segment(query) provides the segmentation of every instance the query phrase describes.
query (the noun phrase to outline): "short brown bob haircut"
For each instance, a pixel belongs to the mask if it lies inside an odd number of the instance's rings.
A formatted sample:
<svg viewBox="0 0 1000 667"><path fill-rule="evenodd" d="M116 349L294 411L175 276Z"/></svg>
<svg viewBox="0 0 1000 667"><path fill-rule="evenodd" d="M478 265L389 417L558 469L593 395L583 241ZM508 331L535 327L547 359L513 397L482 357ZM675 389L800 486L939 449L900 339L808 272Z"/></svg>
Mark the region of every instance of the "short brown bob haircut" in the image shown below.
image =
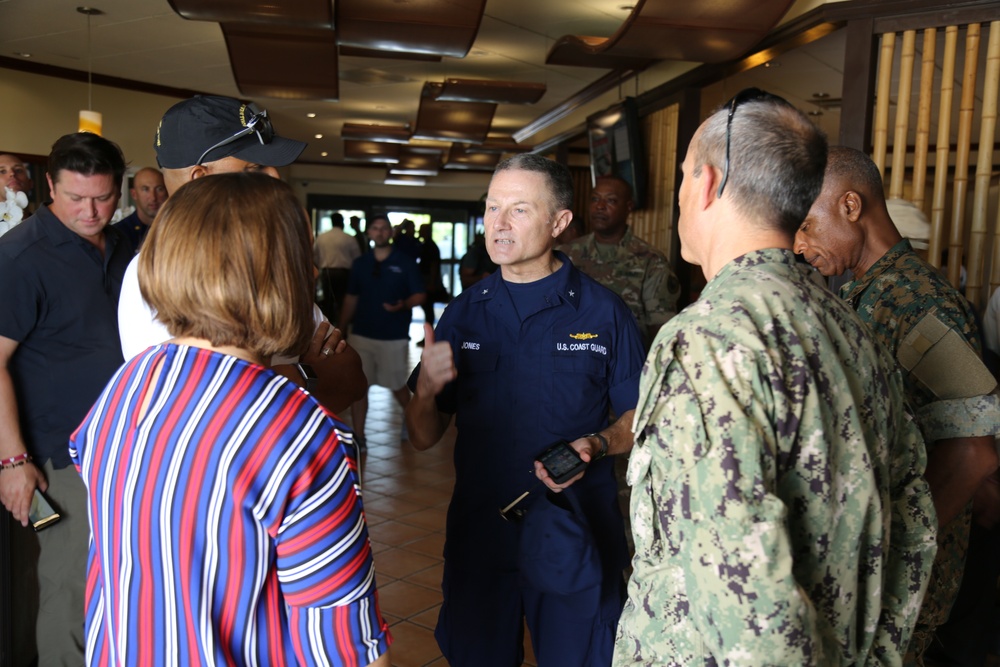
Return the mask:
<svg viewBox="0 0 1000 667"><path fill-rule="evenodd" d="M173 336L208 339L213 346L235 346L269 360L274 354L295 355L305 350L313 335L313 264L311 235L305 213L289 186L265 174L235 173L202 177L185 184L170 197L155 218L139 256L138 277L142 295Z"/></svg>

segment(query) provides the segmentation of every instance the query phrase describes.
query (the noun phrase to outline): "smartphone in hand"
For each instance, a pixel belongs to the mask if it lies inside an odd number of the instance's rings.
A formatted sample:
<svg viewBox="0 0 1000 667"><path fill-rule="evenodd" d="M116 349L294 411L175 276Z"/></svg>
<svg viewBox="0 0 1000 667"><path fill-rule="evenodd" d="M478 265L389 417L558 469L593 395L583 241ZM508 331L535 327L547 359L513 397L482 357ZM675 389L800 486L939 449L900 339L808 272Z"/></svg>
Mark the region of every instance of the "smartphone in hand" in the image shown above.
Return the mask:
<svg viewBox="0 0 1000 667"><path fill-rule="evenodd" d="M59 513L55 511L51 504L48 500L38 488L35 488L29 512L29 520L33 528L37 532L54 524L59 521L61 517Z"/></svg>
<svg viewBox="0 0 1000 667"><path fill-rule="evenodd" d="M567 441L559 441L549 447L536 458L542 463L552 480L557 484L562 484L586 469L587 465L572 446Z"/></svg>

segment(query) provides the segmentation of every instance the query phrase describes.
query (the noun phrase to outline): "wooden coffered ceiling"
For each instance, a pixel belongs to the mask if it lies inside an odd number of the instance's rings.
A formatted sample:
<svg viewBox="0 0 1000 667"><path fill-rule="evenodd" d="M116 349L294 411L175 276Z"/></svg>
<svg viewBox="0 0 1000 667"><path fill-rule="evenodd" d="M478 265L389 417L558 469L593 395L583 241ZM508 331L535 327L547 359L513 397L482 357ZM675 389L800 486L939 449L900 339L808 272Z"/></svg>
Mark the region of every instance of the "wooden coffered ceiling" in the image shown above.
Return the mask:
<svg viewBox="0 0 1000 667"><path fill-rule="evenodd" d="M697 66L697 62L662 62L661 42L702 41L712 31L680 29L682 38L645 38L652 57L629 61L625 70L617 58L640 28L668 35L663 11L678 10L686 22L693 7L714 7L720 0L698 3L646 0L627 6L620 0L293 0L92 0L104 14L94 17L92 66L96 85L105 80L142 90L177 90L177 96L198 92L248 98L267 109L279 133L310 143L300 162L346 166L370 163L378 172L399 161L399 147L428 146L439 149L440 179L451 172L492 168L492 156L528 149L549 139L624 96L637 94ZM19 58L38 67L86 71L86 21L62 0L0 0L0 68ZM585 36L601 53L576 54L572 66L547 61L572 50L572 35ZM760 16L760 6L778 7L766 0L745 11L746 0L732 0L738 22ZM104 108L106 133L114 137L114 112ZM823 0L797 0L795 9L806 12ZM729 49L741 49L753 40L738 43L729 38ZM93 106L103 110L99 89ZM663 9L651 24L656 5ZM705 21L722 21L718 13Z"/></svg>
<svg viewBox="0 0 1000 667"><path fill-rule="evenodd" d="M486 0L335 0L306 0L284 4L233 0L168 0L175 12L187 19L220 23L239 91L247 96L295 99L338 100L340 51L374 57L384 53L403 59L465 58L474 43L486 8ZM620 27L608 38L567 35L556 41L545 60L549 64L615 69L644 69L659 60L719 62L739 56L759 41L787 10L793 0L702 0L696 4L669 0L638 0ZM415 122L407 140L454 142L445 161L458 169L490 168L496 162L491 156L469 151L465 146L486 143L498 104L534 104L547 92L545 83L449 77L442 82L426 81L421 91ZM376 162L398 161L389 175L436 176L446 152L415 149L420 155L405 156L392 146L378 148L379 137L354 125L341 132L347 159ZM389 138L389 144L398 143L408 127Z"/></svg>

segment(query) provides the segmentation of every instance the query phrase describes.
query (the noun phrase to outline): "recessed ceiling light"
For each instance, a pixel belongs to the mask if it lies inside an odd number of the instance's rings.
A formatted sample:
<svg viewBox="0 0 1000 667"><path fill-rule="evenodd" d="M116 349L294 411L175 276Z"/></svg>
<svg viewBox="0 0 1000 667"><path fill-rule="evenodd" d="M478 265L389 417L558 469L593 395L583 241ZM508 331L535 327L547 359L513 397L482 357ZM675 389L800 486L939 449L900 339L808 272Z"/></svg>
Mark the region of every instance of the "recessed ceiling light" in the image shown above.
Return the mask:
<svg viewBox="0 0 1000 667"><path fill-rule="evenodd" d="M316 113L308 113L305 115L309 118L314 118L316 117Z"/></svg>
<svg viewBox="0 0 1000 667"><path fill-rule="evenodd" d="M774 61L769 61L762 65L766 68L776 68L781 66L780 62Z"/></svg>
<svg viewBox="0 0 1000 667"><path fill-rule="evenodd" d="M14 55L18 57L25 58L31 58L32 54L31 53L23 52L14 52Z"/></svg>
<svg viewBox="0 0 1000 667"><path fill-rule="evenodd" d="M830 97L829 93L823 92L817 92L812 94L812 97L818 99L824 99Z"/></svg>
<svg viewBox="0 0 1000 667"><path fill-rule="evenodd" d="M327 151L324 151L320 153L322 157L326 157L328 156L328 152Z"/></svg>
<svg viewBox="0 0 1000 667"><path fill-rule="evenodd" d="M811 110L807 112L807 114L814 117L818 117L823 115L823 111L821 110Z"/></svg>
<svg viewBox="0 0 1000 667"><path fill-rule="evenodd" d="M323 135L319 133L318 133L313 136L317 139L322 139L323 137Z"/></svg>

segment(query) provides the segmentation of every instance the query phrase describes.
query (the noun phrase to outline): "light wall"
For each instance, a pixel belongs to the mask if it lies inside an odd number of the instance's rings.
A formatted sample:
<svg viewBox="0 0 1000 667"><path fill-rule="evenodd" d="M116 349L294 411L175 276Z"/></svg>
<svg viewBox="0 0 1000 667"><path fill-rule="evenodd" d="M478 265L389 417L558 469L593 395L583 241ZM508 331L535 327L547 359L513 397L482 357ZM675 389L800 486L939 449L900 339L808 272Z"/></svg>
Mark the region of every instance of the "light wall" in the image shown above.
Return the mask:
<svg viewBox="0 0 1000 667"><path fill-rule="evenodd" d="M0 125L0 150L21 153L47 155L56 139L65 134L77 131L78 111L87 107L87 87L85 83L0 68L0 99L4 100L3 121ZM103 136L119 144L132 168L155 165L153 140L157 124L164 111L177 102L178 98L94 85L93 90L93 108L103 114Z"/></svg>

